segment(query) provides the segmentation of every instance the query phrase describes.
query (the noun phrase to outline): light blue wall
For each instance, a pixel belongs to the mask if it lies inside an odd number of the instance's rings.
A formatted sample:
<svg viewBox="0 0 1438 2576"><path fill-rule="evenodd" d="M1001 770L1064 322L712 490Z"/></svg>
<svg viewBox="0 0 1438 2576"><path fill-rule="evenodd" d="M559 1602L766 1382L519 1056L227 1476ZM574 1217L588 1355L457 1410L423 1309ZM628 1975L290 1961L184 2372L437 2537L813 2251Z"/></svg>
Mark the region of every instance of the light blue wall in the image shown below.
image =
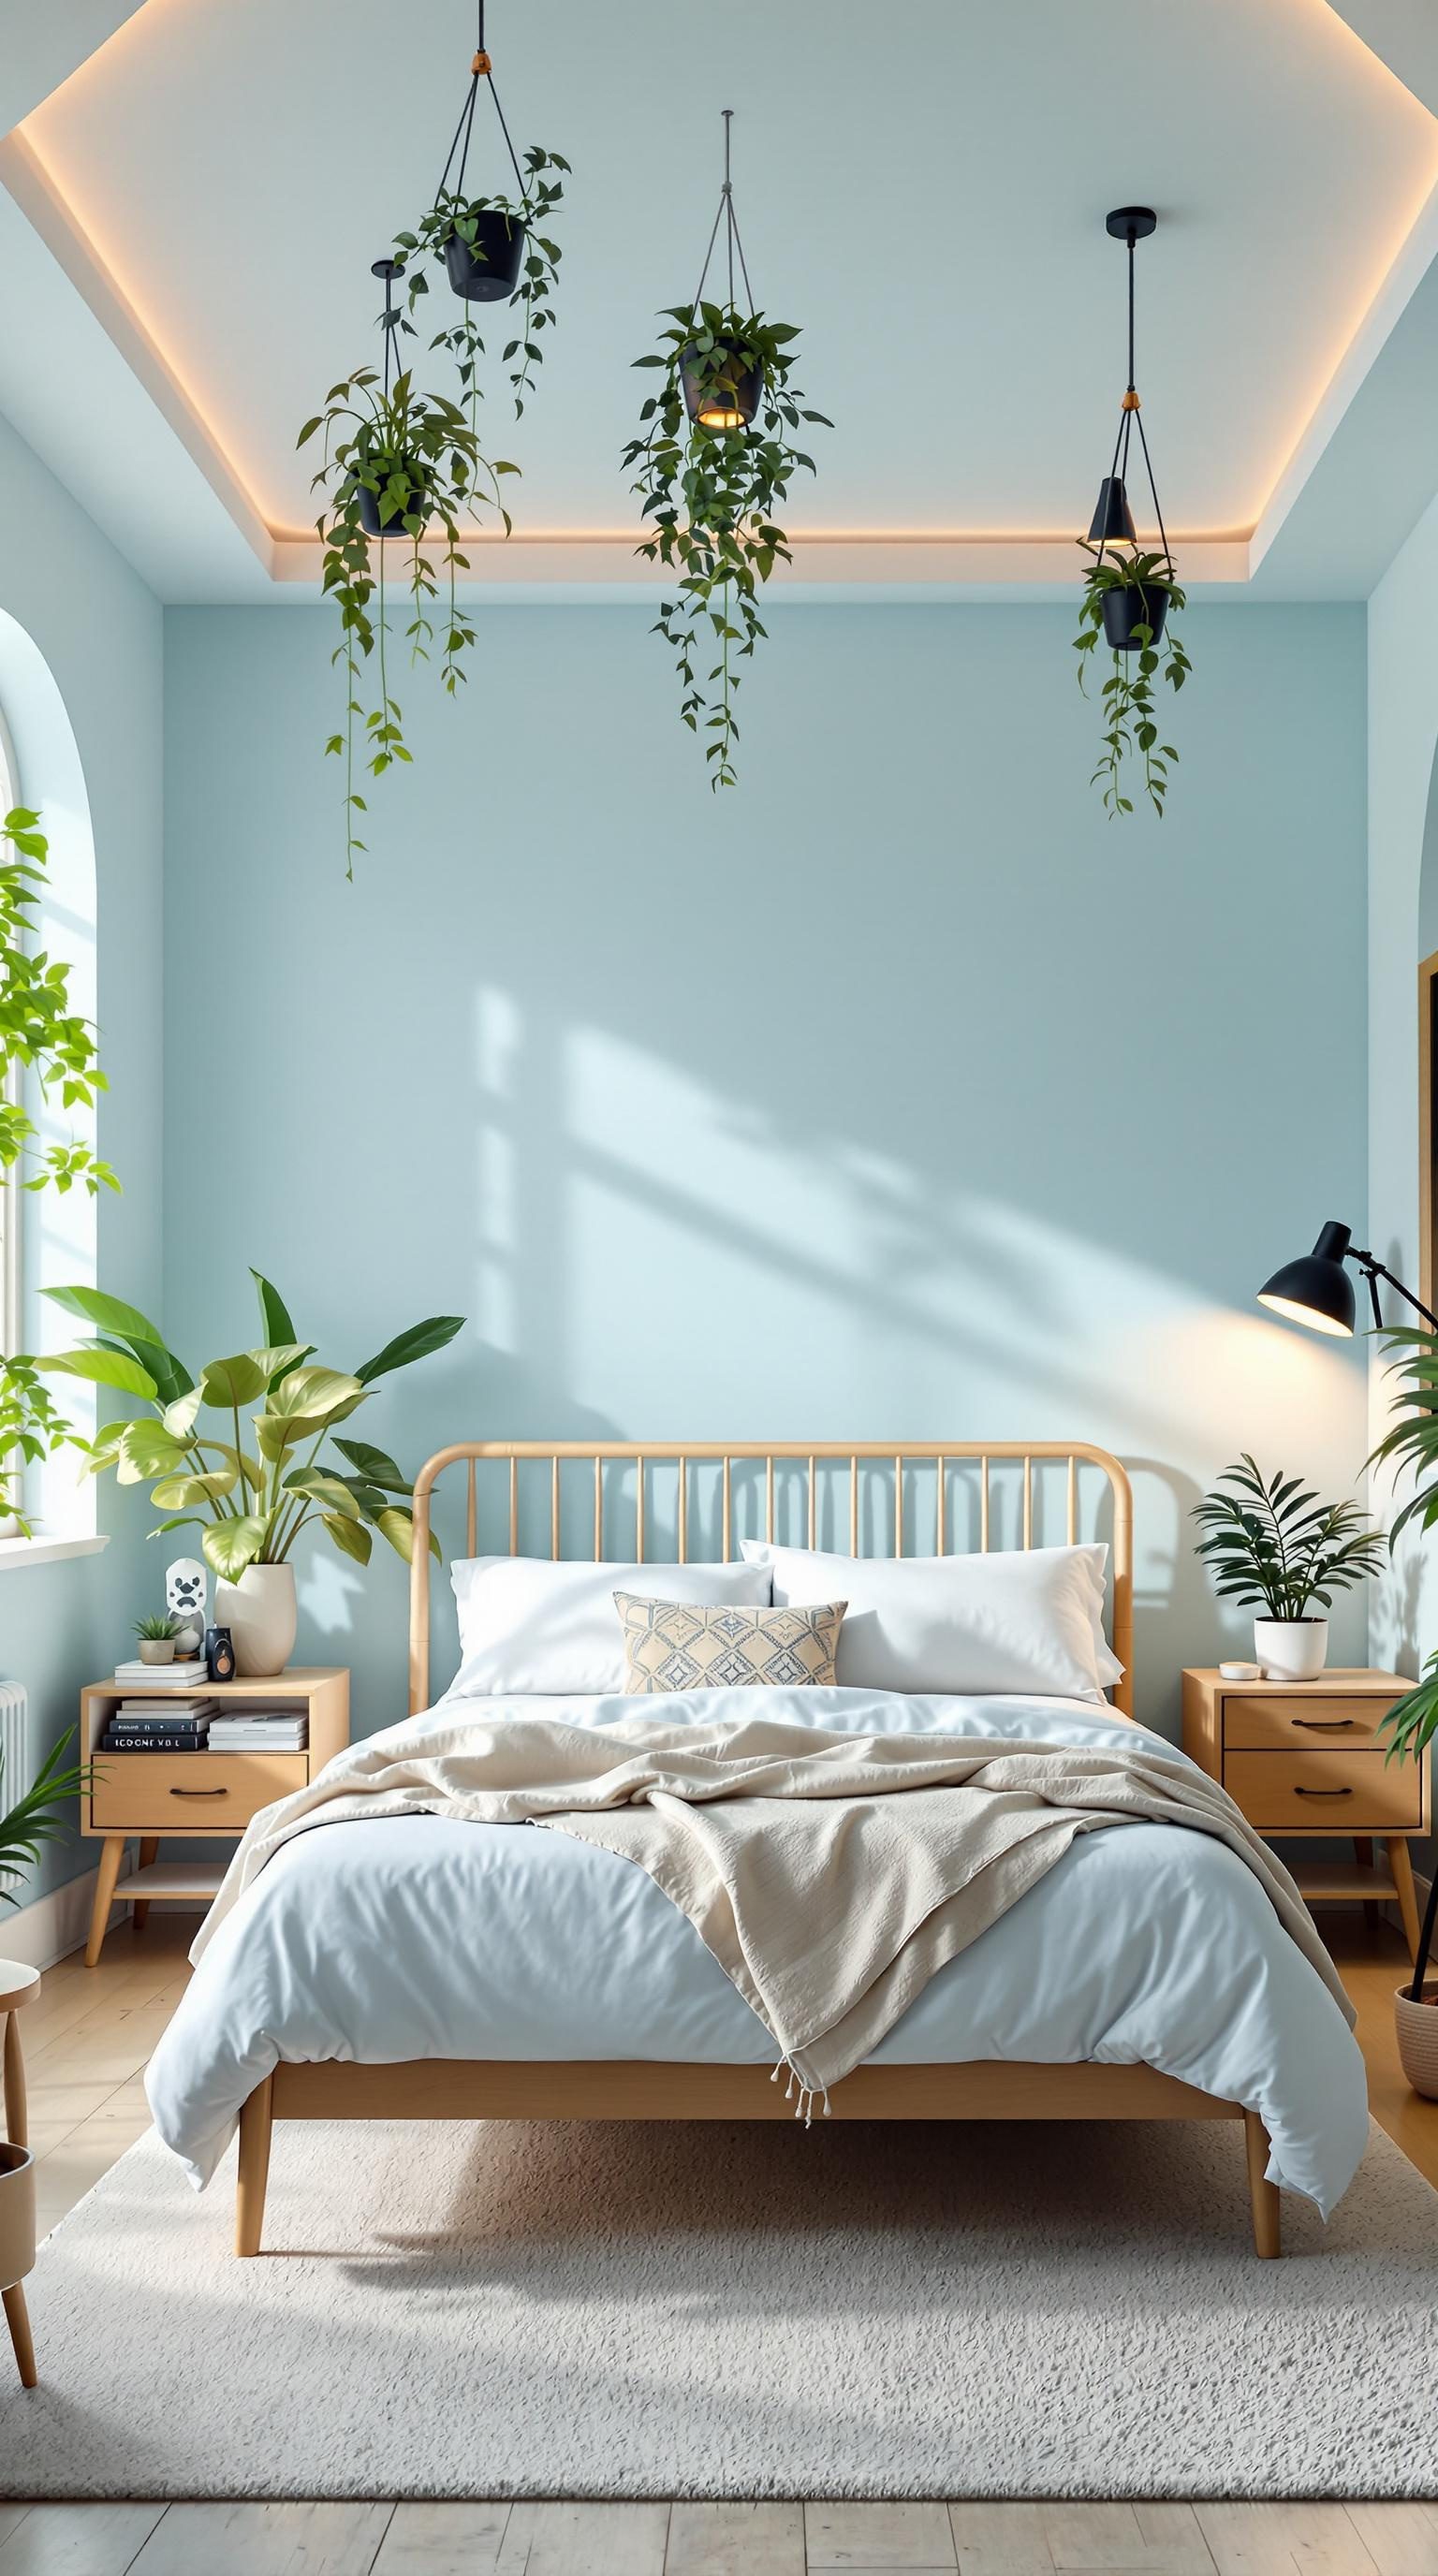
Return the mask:
<svg viewBox="0 0 1438 2576"><path fill-rule="evenodd" d="M1361 609L1198 607L1188 621L1196 675L1175 718L1184 755L1166 822L1107 825L1087 784L1097 723L1073 685L1070 608L781 607L743 693L742 786L713 798L677 716L663 648L633 607L483 613L474 679L458 707L405 683L416 768L377 796L358 884L343 883L336 765L320 756L339 701L324 612L291 607L167 615L167 1329L192 1354L221 1353L253 1337L246 1264L271 1270L325 1356L351 1363L414 1314L456 1308L473 1319L464 1340L375 1403L367 1426L410 1463L454 1435L1087 1436L1122 1452L1138 1481L1140 1705L1173 1729L1181 1663L1213 1657L1222 1633L1191 1564L1187 1509L1240 1445L1346 1490L1366 1447L1362 1360L1261 1318L1254 1284L1365 1192L1364 621ZM402 1713L403 1570L387 1560L369 1580L316 1555L302 1586L301 1651L354 1663L361 1727ZM1335 1657L1363 1658L1363 1604L1336 1621Z"/></svg>
<svg viewBox="0 0 1438 2576"><path fill-rule="evenodd" d="M0 548L0 607L24 627L49 664L77 739L94 829L98 901L99 1011L102 1057L112 1088L101 1105L99 1146L123 1177L123 1197L104 1200L99 1211L99 1266L107 1287L143 1306L160 1293L161 1169L161 826L162 616L150 592L22 441L0 419L0 486L6 495L4 543ZM137 1596L146 1598L155 1574L133 1512L111 1492L100 1501L100 1527L117 1533L104 1555L0 1573L0 1671L27 1684L36 1754L76 1721L78 1687L109 1668L124 1643ZM89 1850L74 1845L50 1851L30 1890L37 1896L88 1864ZM21 741L24 792L44 801L45 781L26 760Z"/></svg>

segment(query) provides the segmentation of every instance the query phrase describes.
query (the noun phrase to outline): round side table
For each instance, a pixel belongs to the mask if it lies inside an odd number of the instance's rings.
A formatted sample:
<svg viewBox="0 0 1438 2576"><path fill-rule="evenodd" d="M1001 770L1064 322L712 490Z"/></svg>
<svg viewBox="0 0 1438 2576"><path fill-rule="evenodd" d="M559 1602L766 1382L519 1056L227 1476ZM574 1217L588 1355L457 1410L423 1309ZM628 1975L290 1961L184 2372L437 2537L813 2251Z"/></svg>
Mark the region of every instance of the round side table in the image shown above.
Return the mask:
<svg viewBox="0 0 1438 2576"><path fill-rule="evenodd" d="M29 2389L37 2384L35 2357L22 2281L34 2263L34 2173L28 2153L15 2162L0 2149L0 2293L22 2385ZM28 1966L0 1959L0 2016L3 2020L3 2091L5 2142L11 2150L29 2148L25 2085L18 2022L19 2012L40 1992L40 1972Z"/></svg>

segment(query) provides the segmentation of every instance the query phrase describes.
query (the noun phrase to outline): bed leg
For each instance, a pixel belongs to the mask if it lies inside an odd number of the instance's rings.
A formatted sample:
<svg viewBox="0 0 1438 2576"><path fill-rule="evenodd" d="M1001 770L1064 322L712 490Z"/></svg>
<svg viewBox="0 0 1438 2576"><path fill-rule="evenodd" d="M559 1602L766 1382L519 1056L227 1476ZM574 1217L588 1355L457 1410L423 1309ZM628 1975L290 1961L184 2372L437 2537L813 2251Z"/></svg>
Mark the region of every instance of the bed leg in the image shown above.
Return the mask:
<svg viewBox="0 0 1438 2576"><path fill-rule="evenodd" d="M256 2256L260 2250L272 2128L272 2076L255 2089L242 2105L239 2117L239 2154L235 2249L238 2257Z"/></svg>
<svg viewBox="0 0 1438 2576"><path fill-rule="evenodd" d="M1260 2259L1277 2259L1281 2253L1281 2197L1278 2187L1265 2179L1271 2141L1259 2114L1245 2110L1244 2117L1247 2166L1255 2252Z"/></svg>

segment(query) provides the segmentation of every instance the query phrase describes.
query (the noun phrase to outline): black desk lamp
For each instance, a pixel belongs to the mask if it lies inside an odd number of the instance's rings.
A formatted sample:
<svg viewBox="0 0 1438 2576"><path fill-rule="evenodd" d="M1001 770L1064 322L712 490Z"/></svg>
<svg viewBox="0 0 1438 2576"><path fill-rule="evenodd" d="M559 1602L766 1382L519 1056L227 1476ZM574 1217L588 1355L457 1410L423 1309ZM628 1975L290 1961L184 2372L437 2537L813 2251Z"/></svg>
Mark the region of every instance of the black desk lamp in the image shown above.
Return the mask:
<svg viewBox="0 0 1438 2576"><path fill-rule="evenodd" d="M1334 1220L1325 1224L1311 1253L1280 1268L1258 1293L1258 1302L1286 1319L1333 1336L1351 1337L1355 1328L1356 1304L1354 1285L1344 1264L1350 1260L1367 1279L1376 1329L1384 1329L1377 1284L1380 1279L1387 1283L1437 1331L1438 1318L1372 1253L1352 1245L1351 1228Z"/></svg>

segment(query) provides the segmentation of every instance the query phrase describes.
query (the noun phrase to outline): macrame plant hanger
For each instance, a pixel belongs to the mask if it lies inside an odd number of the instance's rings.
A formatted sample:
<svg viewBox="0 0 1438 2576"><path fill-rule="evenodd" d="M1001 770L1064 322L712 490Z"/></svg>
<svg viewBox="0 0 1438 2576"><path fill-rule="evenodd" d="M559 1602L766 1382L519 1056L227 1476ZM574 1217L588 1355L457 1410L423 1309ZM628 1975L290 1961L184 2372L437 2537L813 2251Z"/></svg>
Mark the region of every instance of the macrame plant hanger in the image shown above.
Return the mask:
<svg viewBox="0 0 1438 2576"><path fill-rule="evenodd" d="M443 198L450 184L450 174L458 152L459 166L454 181L454 195L463 197L467 164L481 79L486 80L513 169L520 200L525 196L525 181L492 76L492 59L485 46L485 0L477 0L477 43L471 66L470 88L455 131L436 195L437 203Z"/></svg>
<svg viewBox="0 0 1438 2576"><path fill-rule="evenodd" d="M735 268L736 253L751 315L755 308L734 207L730 162L733 109L726 108L722 113L724 121L724 174L719 204L693 302L696 315L702 298L721 224L726 228L728 303L730 310L734 304Z"/></svg>
<svg viewBox="0 0 1438 2576"><path fill-rule="evenodd" d="M1135 381L1135 252L1137 242L1153 234L1158 220L1152 209L1135 207L1115 210L1105 220L1109 236L1125 241L1127 251L1128 361L1127 384L1122 400L1120 423L1109 474L1102 486L1097 509L1084 545L1095 553L1096 564L1102 563L1106 548L1121 542L1137 546L1137 535L1127 497L1127 481L1132 430L1137 427L1163 558L1171 578L1175 570L1165 528L1142 418L1142 407Z"/></svg>

